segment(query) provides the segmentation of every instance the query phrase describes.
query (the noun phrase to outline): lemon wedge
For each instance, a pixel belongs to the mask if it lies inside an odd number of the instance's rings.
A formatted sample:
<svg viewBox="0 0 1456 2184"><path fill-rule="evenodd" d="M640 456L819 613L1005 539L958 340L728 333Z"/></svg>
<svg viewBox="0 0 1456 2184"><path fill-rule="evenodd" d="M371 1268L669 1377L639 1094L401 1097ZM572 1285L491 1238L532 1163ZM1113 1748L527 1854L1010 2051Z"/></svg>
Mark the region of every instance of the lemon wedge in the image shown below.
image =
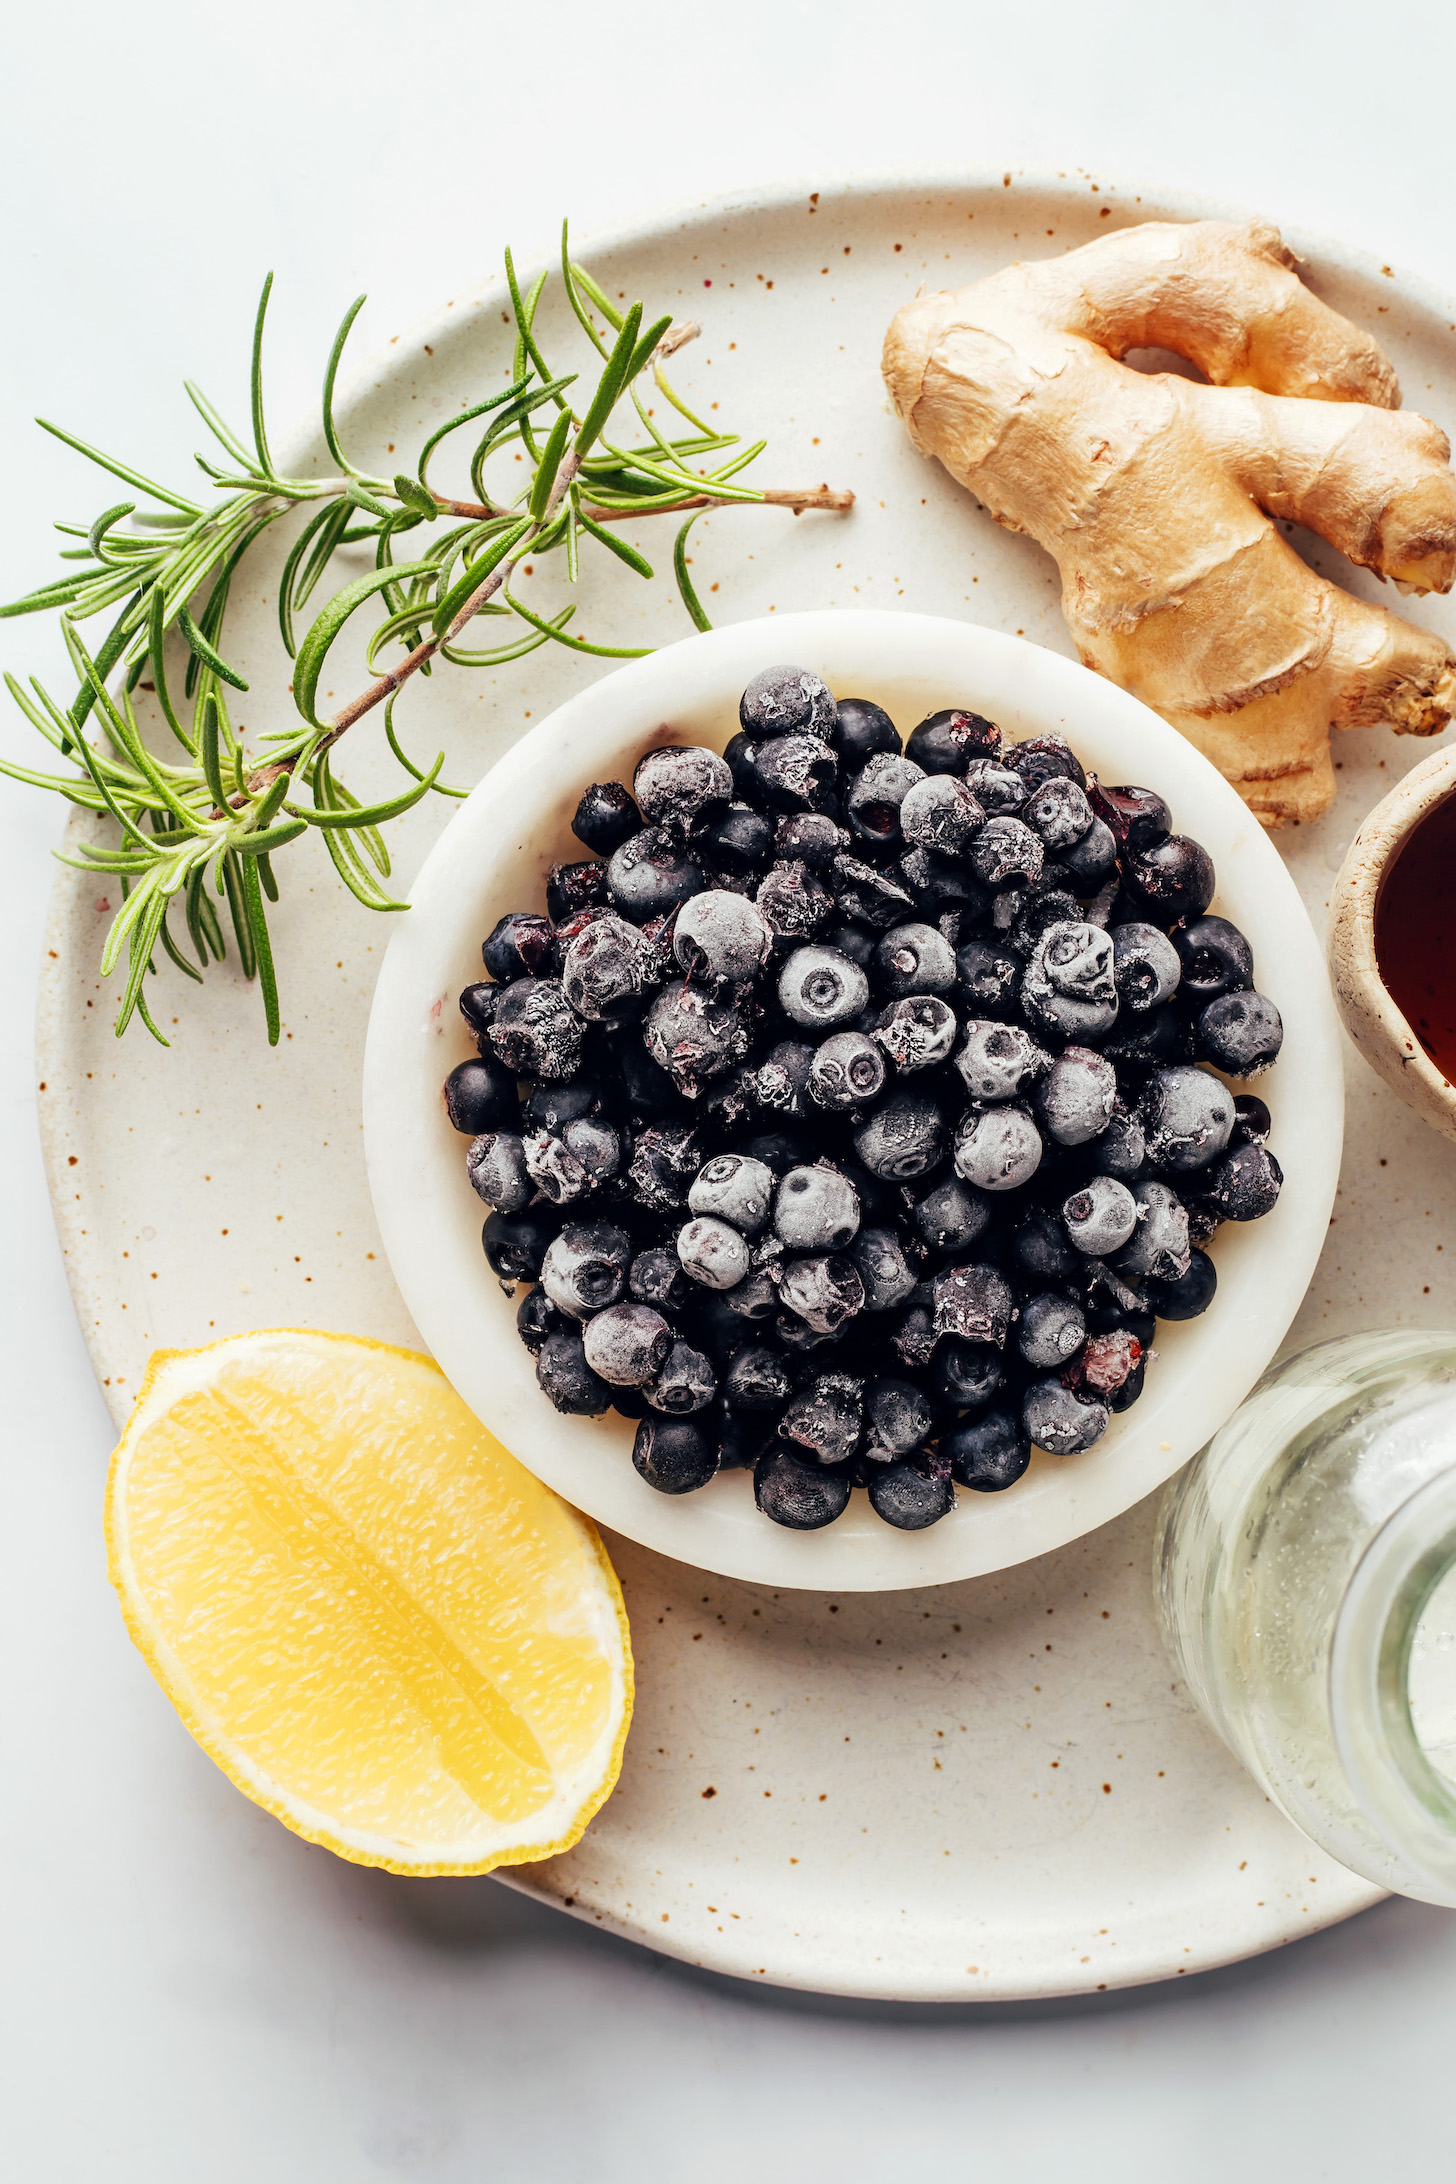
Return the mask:
<svg viewBox="0 0 1456 2184"><path fill-rule="evenodd" d="M627 1621L619 1585L594 1527L524 1469L476 1419L427 1357L361 1339L306 1330L242 1334L194 1351L157 1352L109 1469L106 1516L110 1571L130 1633L192 1734L236 1785L299 1834L350 1860L412 1874L470 1873L555 1854L572 1846L617 1782L634 1689Z"/></svg>

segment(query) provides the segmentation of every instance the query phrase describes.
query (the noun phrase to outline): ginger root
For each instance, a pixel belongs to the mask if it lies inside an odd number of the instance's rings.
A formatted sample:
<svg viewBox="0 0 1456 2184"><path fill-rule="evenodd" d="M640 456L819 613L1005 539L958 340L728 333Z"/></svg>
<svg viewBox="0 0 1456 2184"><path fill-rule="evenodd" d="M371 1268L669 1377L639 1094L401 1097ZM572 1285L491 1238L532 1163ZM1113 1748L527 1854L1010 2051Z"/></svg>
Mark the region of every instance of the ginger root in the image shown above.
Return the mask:
<svg viewBox="0 0 1456 2184"><path fill-rule="evenodd" d="M1427 420L1401 411L1395 373L1374 341L1307 291L1272 226L1205 223L1136 225L1046 262L1015 265L958 291L921 295L898 313L886 337L882 369L892 398L918 449L937 458L1006 528L1031 534L1058 561L1064 614L1083 661L1142 699L1206 753L1268 826L1319 817L1334 796L1329 729L1388 723L1402 733L1435 734L1456 710L1456 657L1442 640L1339 589L1310 570L1274 524L1279 518L1310 527L1352 560L1417 591L1448 591L1456 574L1456 492L1445 434ZM1119 359L1144 346L1172 351L1197 367L1211 384L1133 370Z"/></svg>

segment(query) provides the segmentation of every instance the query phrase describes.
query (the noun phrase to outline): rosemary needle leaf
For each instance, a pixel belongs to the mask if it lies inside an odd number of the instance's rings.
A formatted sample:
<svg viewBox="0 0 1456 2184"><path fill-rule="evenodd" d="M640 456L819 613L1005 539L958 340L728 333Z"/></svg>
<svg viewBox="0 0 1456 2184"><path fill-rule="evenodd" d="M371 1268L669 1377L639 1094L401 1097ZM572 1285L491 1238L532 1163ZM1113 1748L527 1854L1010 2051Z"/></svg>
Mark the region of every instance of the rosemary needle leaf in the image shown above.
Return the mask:
<svg viewBox="0 0 1456 2184"><path fill-rule="evenodd" d="M697 595L688 572L686 553L686 542L695 522L704 511L698 511L684 522L676 536L673 555L674 571L680 596L695 626L701 631L710 631L713 626Z"/></svg>
<svg viewBox="0 0 1456 2184"><path fill-rule="evenodd" d="M178 627L196 658L216 675L236 689L245 692L250 688L248 682L223 659L184 607L178 607L176 619Z"/></svg>
<svg viewBox="0 0 1456 2184"><path fill-rule="evenodd" d="M343 453L334 418L334 395L338 369L350 331L367 298L361 293L348 308L337 332L325 372L322 400L322 422L327 445L332 456L342 469L352 475L358 475Z"/></svg>
<svg viewBox="0 0 1456 2184"><path fill-rule="evenodd" d="M311 626L299 648L295 664L294 701L299 712L312 726L323 727L314 710L319 678L327 653L344 625L362 603L389 584L431 572L432 565L424 560L367 573L342 589L329 602Z"/></svg>
<svg viewBox="0 0 1456 2184"><path fill-rule="evenodd" d="M615 535L610 529L597 523L583 510L578 510L577 519L583 529L642 577L649 579L654 575L653 566L628 541Z"/></svg>
<svg viewBox="0 0 1456 2184"><path fill-rule="evenodd" d="M262 353L265 319L274 276L271 269L265 278L255 319L250 384L252 424L259 468L264 478L271 482L274 476L265 430L262 373Z"/></svg>
<svg viewBox="0 0 1456 2184"><path fill-rule="evenodd" d="M243 905L254 947L257 971L264 1002L268 1041L270 1045L278 1045L281 1027L277 988L271 946L263 904L261 886L256 862L248 858L240 868Z"/></svg>

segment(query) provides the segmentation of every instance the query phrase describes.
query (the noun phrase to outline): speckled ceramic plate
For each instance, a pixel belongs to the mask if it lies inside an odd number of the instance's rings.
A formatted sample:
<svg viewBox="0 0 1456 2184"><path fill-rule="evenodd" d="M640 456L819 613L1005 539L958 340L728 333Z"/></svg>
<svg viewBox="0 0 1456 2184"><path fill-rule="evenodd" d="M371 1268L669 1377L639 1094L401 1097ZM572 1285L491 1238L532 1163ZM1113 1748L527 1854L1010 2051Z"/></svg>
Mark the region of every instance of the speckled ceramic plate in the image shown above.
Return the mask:
<svg viewBox="0 0 1456 2184"><path fill-rule="evenodd" d="M1153 1625L1146 1502L1068 1547L1004 1573L927 1590L841 1597L714 1578L618 1539L639 1664L639 1702L620 1788L573 1853L512 1878L547 1901L687 1959L747 1977L871 1995L947 1999L1061 1993L1171 1976L1272 1947L1371 1902L1372 1889L1308 1849L1195 1718L1164 1661ZM369 1000L387 934L302 847L290 851L277 926L286 1038L267 1051L257 1001L225 973L175 996L169 973L153 1005L175 1045L166 1055L135 1035L116 1046L94 962L109 903L94 879L58 878L41 1009L42 1110L55 1209L80 1317L116 1415L126 1412L149 1350L251 1325L318 1323L407 1343L418 1339L383 1264L362 1161L359 1084ZM724 621L795 608L876 604L980 621L1068 653L1052 567L1029 541L998 532L940 473L919 462L885 407L876 368L884 323L912 290L1083 241L1114 223L1228 210L1093 178L997 176L804 187L681 213L583 248L600 279L703 319L706 338L680 360L682 386L742 429L773 428L766 480L846 482L861 496L849 519L734 510L694 531L695 575ZM1451 1324L1456 1156L1350 1057L1345 1166L1329 1241L1291 1339L1305 1341L1377 1323ZM349 430L365 453L455 406L506 370L498 281L458 294L430 326L402 335L353 386ZM1456 425L1451 307L1415 282L1331 245L1294 236L1316 289L1387 343L1413 406ZM436 676L399 720L417 748L448 746L456 779L473 780L536 719L595 676L591 661L541 655L512 677ZM1364 812L1426 749L1375 730L1342 738L1335 813L1280 846L1318 926L1344 848ZM289 703L269 635L277 565L259 563L240 614L233 652L256 669L244 719L255 732L285 719ZM624 576L596 578L582 621L630 642L661 643L684 632L673 600ZM406 883L449 814L415 812L400 831ZM368 741L343 768L351 787L375 795L392 776ZM1456 639L1456 611L1439 600L1401 608ZM1340 567L1341 580L1376 598L1373 580ZM662 565L671 537L643 541ZM323 461L307 439L288 458Z"/></svg>

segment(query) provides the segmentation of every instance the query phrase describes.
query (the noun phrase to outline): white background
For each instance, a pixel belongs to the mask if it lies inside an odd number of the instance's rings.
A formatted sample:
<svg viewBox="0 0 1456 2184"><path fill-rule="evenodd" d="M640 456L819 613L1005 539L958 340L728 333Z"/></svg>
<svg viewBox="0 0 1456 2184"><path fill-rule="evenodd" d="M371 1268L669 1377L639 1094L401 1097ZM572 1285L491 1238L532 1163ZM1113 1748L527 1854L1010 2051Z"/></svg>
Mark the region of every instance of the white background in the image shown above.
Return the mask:
<svg viewBox="0 0 1456 2184"><path fill-rule="evenodd" d="M99 1503L110 1432L70 1310L37 1155L30 1024L57 809L4 783L0 1212L4 1831L0 2148L26 2184L365 2183L382 2176L505 2183L761 2177L834 2184L920 2173L967 2180L1325 2178L1450 2171L1449 2053L1456 2028L1456 1923L1427 1907L1394 1903L1271 1958L1162 1988L1021 2008L890 2008L741 1988L579 1928L489 1882L411 1883L347 1867L294 1839L240 1798L190 1743L124 1636L104 1572ZM836 0L499 8L474 0L250 0L242 7L78 0L10 19L3 44L2 596L14 597L50 572L53 516L88 517L101 505L80 463L29 425L39 411L163 474L180 474L198 437L177 383L189 375L235 412L258 280L277 268L270 376L277 419L307 404L342 301L368 288L360 351L423 314L513 243L529 259L568 210L576 232L743 185L905 166L1092 168L1204 191L1361 246L1456 291L1449 120L1456 14L1441 4L1040 0ZM0 629L0 665L55 668L41 624ZM0 750L21 756L25 730L0 717Z"/></svg>

